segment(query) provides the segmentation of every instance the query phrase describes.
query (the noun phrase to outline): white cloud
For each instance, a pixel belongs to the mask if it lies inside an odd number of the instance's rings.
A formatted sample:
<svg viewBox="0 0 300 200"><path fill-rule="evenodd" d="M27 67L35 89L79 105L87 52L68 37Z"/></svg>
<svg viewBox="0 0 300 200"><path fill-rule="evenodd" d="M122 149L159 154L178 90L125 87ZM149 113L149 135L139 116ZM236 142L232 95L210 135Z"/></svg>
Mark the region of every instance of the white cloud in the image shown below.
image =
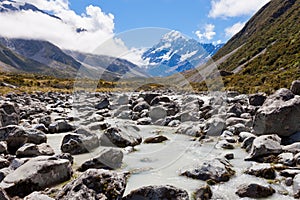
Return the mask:
<svg viewBox="0 0 300 200"><path fill-rule="evenodd" d="M49 41L63 49L74 50L91 53L96 53L119 57L120 55L130 51L126 46L121 39L114 38L114 15L109 13L107 14L102 11L100 7L93 6L91 5L86 8L86 12L79 15L69 8L69 0L21 0L21 2L31 3L40 9L48 12L62 19L62 21L39 12L28 11L12 12L0 13L0 35L5 37L14 38L37 39ZM134 62L140 60L140 53L132 54L128 57ZM81 33L76 32L76 28L82 28L88 31L80 32ZM95 51L99 47L107 47L99 51Z"/></svg>
<svg viewBox="0 0 300 200"><path fill-rule="evenodd" d="M225 32L226 36L230 38L231 37L237 33L241 30L242 30L242 29L245 25L245 23L237 22L239 23L237 23L232 26L225 29Z"/></svg>
<svg viewBox="0 0 300 200"><path fill-rule="evenodd" d="M270 1L271 0L250 0L246 2L243 0L213 0L211 1L212 7L209 13L209 17L215 18L220 17L233 17L245 15L251 15L257 11L264 5Z"/></svg>
<svg viewBox="0 0 300 200"><path fill-rule="evenodd" d="M214 30L215 26L212 24L206 24L204 28L204 31L203 32L199 30L195 32L195 33L201 42L205 41L206 40L212 40L213 38L216 34L216 32Z"/></svg>

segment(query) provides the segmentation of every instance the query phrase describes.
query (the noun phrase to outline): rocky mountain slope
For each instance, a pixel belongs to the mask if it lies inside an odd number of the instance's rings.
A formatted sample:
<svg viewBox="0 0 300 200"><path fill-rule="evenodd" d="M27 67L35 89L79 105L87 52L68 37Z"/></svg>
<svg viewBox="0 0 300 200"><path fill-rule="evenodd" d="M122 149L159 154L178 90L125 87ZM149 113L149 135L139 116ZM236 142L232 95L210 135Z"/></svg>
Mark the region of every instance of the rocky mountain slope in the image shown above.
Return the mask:
<svg viewBox="0 0 300 200"><path fill-rule="evenodd" d="M292 81L300 77L299 69L300 65L300 0L272 0L262 8L248 21L243 29L229 40L212 58L218 66L220 70L224 70L228 72L233 72L234 74L223 78L225 86L229 89L237 90L243 92L265 91L270 93L281 87L288 87ZM185 74L186 76L191 77L191 81L201 81L200 75L194 76L195 72L192 71Z"/></svg>
<svg viewBox="0 0 300 200"><path fill-rule="evenodd" d="M147 69L148 73L154 76L164 76L192 69L204 63L221 48L223 44L216 45L210 44L202 44L197 41L193 39L188 38L184 36L178 31L171 31L163 36L160 41L151 48L144 52L142 56L143 59L149 61L150 65Z"/></svg>

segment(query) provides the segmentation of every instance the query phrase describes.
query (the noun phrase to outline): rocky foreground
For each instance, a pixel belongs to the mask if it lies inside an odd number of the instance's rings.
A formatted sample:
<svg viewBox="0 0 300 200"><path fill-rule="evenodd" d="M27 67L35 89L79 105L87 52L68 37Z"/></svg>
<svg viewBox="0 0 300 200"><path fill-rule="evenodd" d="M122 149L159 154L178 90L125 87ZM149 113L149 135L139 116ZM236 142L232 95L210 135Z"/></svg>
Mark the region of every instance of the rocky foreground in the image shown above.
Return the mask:
<svg viewBox="0 0 300 200"><path fill-rule="evenodd" d="M0 98L0 199L90 199L125 199L206 199L217 198L214 193L215 186L224 184L241 175L234 165L235 154L230 150L241 149L249 154L242 160L251 166L240 170L244 175L257 177L257 180L268 180L263 184L252 182L241 184L232 190L237 200L240 197L260 198L265 197L271 198L276 194L289 198L300 198L300 84L296 80L290 89L280 89L270 96L260 93L249 95L242 95L234 92L198 94L186 94L167 91L123 93L89 93L79 92L73 95L60 93L8 94ZM171 140L168 136L158 132L150 137L143 137L141 131L144 126L174 127L176 134L183 134L189 136L191 142L196 142L200 145L213 142L213 148L223 149L224 154L218 157L202 160L196 165L192 165L187 169L178 169L178 175L191 180L198 180L204 185L190 194L185 189L170 185L153 185L143 186L124 195L128 179L133 172L125 170L123 161L125 154L133 154L141 144L166 143ZM100 146L104 147L95 155L78 166L73 161L74 156L94 151ZM62 134L63 138L59 146L59 153L47 141L50 134ZM114 122L119 120L123 122L121 126Z"/></svg>

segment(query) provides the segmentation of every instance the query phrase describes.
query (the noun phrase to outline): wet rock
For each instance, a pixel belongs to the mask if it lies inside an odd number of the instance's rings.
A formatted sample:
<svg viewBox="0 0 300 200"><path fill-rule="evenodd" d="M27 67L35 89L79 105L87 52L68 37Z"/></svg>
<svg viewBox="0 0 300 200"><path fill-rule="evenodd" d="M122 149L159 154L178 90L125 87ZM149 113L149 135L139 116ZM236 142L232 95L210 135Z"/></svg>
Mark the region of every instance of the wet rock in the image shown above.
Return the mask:
<svg viewBox="0 0 300 200"><path fill-rule="evenodd" d="M86 171L86 170L91 168L98 169L102 168L105 169L116 169L121 167L123 158L123 153L121 150L113 148L108 148L110 149L103 149L99 152L97 157L91 159L83 163L78 170L81 171Z"/></svg>
<svg viewBox="0 0 300 200"><path fill-rule="evenodd" d="M195 200L207 200L211 199L213 194L211 188L207 185L205 186L204 186L198 189L194 194L194 196L193 194Z"/></svg>
<svg viewBox="0 0 300 200"><path fill-rule="evenodd" d="M275 179L276 177L276 173L274 167L273 167L269 164L261 164L253 163L252 167L251 167L245 171L246 174L253 175L259 177L261 177L267 179Z"/></svg>
<svg viewBox="0 0 300 200"><path fill-rule="evenodd" d="M253 128L256 134L259 135L273 134L275 133L280 136L287 137L291 135L300 130L300 124L296 122L300 121L300 96L295 96L290 90L286 89L280 89L274 94L268 97L262 107L258 110L254 120Z"/></svg>
<svg viewBox="0 0 300 200"><path fill-rule="evenodd" d="M250 136L251 137L247 137L243 142L242 141L241 148L246 149L246 152L249 152L251 150L253 142L254 141L256 137Z"/></svg>
<svg viewBox="0 0 300 200"><path fill-rule="evenodd" d="M188 193L184 190L175 187L170 185L165 185L167 186L148 186L142 187L132 191L126 196L121 199L124 200L132 200L149 199L162 200L166 199L179 200L188 200L189 198Z"/></svg>
<svg viewBox="0 0 300 200"><path fill-rule="evenodd" d="M40 192L34 192L24 198L24 200L53 200L55 199L51 198L48 196Z"/></svg>
<svg viewBox="0 0 300 200"><path fill-rule="evenodd" d="M46 126L44 127L49 127L49 126L51 123L51 117L49 116L44 116L40 118L38 122L41 124L44 124Z"/></svg>
<svg viewBox="0 0 300 200"><path fill-rule="evenodd" d="M65 136L64 137L61 146L61 151L64 153L69 153L72 155L73 155L90 152L90 151L99 146L99 141L98 136L84 129L80 128L81 129L77 129L77 133L72 134L68 134Z"/></svg>
<svg viewBox="0 0 300 200"><path fill-rule="evenodd" d="M22 165L14 171L6 176L0 185L11 197L15 196L24 197L33 192L36 191L42 190L46 188L65 181L70 179L72 172L71 165L69 161L64 159L56 159L53 157L41 156L32 159Z"/></svg>
<svg viewBox="0 0 300 200"><path fill-rule="evenodd" d="M300 95L300 81L298 80L296 80L292 82L290 89L292 93L296 95Z"/></svg>
<svg viewBox="0 0 300 200"><path fill-rule="evenodd" d="M275 193L275 190L271 187L266 187L258 184L252 183L248 185L247 184L241 185L239 186L237 191L236 192L237 195L242 198L244 197L257 198L265 198L271 196Z"/></svg>
<svg viewBox="0 0 300 200"><path fill-rule="evenodd" d="M136 133L140 130L136 127L132 126L125 126L125 125L120 128L114 127L108 128L103 134L100 139L101 145L108 146L114 146L121 147L134 146L138 145L142 142L142 138Z"/></svg>
<svg viewBox="0 0 300 200"><path fill-rule="evenodd" d="M257 94L253 94L249 95L249 104L253 106L262 106L265 101L267 97L268 96L264 93L255 93Z"/></svg>
<svg viewBox="0 0 300 200"><path fill-rule="evenodd" d="M265 136L260 136L254 139L251 150L249 156L244 160L254 160L260 157L269 156L267 155L275 154L279 154L282 152L282 148L280 144L281 140L277 135L263 135Z"/></svg>
<svg viewBox="0 0 300 200"><path fill-rule="evenodd" d="M162 135L157 135L159 136L149 137L144 140L144 143L160 143L165 141L169 139L168 138Z"/></svg>
<svg viewBox="0 0 300 200"><path fill-rule="evenodd" d="M243 142L246 138L252 137L255 138L257 137L253 134L249 132L241 132L239 135L239 142Z"/></svg>
<svg viewBox="0 0 300 200"><path fill-rule="evenodd" d="M90 169L85 172L78 178L64 186L55 199L65 200L74 199L85 199L90 200L99 199L103 200L107 199L112 200L120 200L122 197L125 190L126 184L126 175L119 173L102 169Z"/></svg>
<svg viewBox="0 0 300 200"><path fill-rule="evenodd" d="M235 171L233 170L231 165L228 161L219 159L212 159L214 160L207 161L195 168L190 170L184 171L181 175L205 181L210 179L218 183L220 182L224 182L229 181L230 177L234 175Z"/></svg>
<svg viewBox="0 0 300 200"><path fill-rule="evenodd" d="M34 144L30 143L26 143L16 151L16 156L19 157L34 157L42 155L46 155L51 156L49 155L54 155L54 151L51 147L51 146L45 143L43 143L39 145Z"/></svg>
<svg viewBox="0 0 300 200"><path fill-rule="evenodd" d="M68 122L64 120L59 120L49 125L48 129L49 133L59 133L73 131L75 129L73 125L72 125Z"/></svg>

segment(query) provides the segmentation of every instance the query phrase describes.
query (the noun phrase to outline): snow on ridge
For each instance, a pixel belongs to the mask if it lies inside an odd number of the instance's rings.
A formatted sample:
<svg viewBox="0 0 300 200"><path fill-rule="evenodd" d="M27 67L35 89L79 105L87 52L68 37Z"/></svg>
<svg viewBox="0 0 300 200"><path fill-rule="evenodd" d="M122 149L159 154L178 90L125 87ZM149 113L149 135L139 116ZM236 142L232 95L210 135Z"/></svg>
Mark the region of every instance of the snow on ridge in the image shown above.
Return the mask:
<svg viewBox="0 0 300 200"><path fill-rule="evenodd" d="M195 51L189 52L185 54L181 55L180 62L182 62L190 58L195 55L198 51L196 49Z"/></svg>

